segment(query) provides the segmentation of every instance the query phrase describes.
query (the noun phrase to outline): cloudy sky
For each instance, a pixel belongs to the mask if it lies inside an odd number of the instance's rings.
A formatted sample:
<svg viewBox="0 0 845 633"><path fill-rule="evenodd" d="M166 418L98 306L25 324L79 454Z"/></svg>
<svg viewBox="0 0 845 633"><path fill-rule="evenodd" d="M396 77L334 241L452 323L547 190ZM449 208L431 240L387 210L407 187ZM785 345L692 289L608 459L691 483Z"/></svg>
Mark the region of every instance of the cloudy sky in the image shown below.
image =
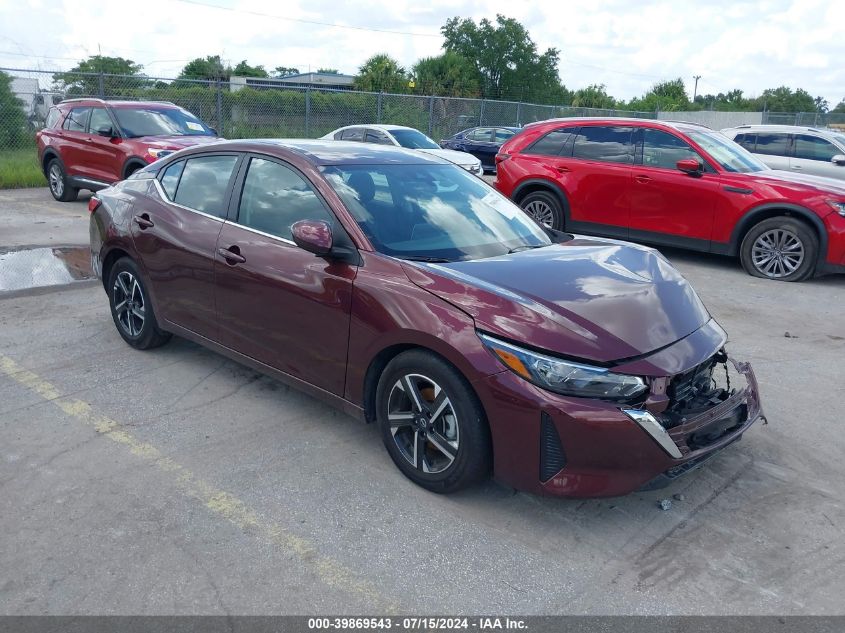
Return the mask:
<svg viewBox="0 0 845 633"><path fill-rule="evenodd" d="M540 49L555 47L561 51L560 77L569 88L577 88L593 83L605 83L613 96L626 99L642 94L657 80L683 77L691 94L694 75L701 75L699 93L715 93L741 87L749 97L783 84L825 97L832 107L845 96L845 37L845 2L834 0L687 1L683 0L594 0L589 3L560 0L339 0L322 0L273 2L261 0L146 0L130 3L101 0L0 0L0 67L65 69L89 54L119 55L143 64L148 76L172 77L192 58L217 53L234 64L243 59L270 69L283 64L306 70L326 66L351 74L373 53L388 52L409 67L420 57L439 54L442 41L438 30L449 17L494 18L498 12L523 22Z"/></svg>

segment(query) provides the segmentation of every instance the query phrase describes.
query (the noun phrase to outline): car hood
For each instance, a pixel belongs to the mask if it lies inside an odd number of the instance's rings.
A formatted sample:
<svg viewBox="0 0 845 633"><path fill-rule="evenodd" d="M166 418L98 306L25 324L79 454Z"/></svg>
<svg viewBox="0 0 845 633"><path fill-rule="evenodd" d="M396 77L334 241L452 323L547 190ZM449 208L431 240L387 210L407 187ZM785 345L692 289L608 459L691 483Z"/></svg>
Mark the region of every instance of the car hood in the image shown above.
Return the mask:
<svg viewBox="0 0 845 633"><path fill-rule="evenodd" d="M711 319L709 313L691 286L675 268L655 250L621 242L578 237L565 243L499 257L444 264L402 262L412 282L465 311L475 319L476 327L493 335L569 357L606 363L643 355L668 346L696 331Z"/></svg>
<svg viewBox="0 0 845 633"><path fill-rule="evenodd" d="M431 155L439 157L457 165L466 166L478 165L480 161L479 159L469 153L446 149L419 149L418 151L424 152Z"/></svg>
<svg viewBox="0 0 845 633"><path fill-rule="evenodd" d="M752 172L744 174L748 179L761 184L770 185L792 185L797 184L807 186L825 192L845 196L845 181L837 179L814 175L775 169L756 172Z"/></svg>
<svg viewBox="0 0 845 633"><path fill-rule="evenodd" d="M218 142L225 139L215 136L195 136L175 135L173 136L151 136L132 138L133 141L142 143L152 148L161 149L181 149L193 146Z"/></svg>

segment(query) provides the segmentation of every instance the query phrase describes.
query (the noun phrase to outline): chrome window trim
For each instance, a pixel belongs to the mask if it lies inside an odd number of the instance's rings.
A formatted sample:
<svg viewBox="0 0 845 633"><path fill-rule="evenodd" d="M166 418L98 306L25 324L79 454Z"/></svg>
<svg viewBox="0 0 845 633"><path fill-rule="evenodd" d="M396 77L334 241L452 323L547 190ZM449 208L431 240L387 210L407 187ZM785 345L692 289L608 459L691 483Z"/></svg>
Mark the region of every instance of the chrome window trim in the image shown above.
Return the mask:
<svg viewBox="0 0 845 633"><path fill-rule="evenodd" d="M282 237L258 230L231 220L225 220L225 223L239 228L283 243L287 245L299 248L294 241Z"/></svg>
<svg viewBox="0 0 845 633"><path fill-rule="evenodd" d="M166 194L158 178L153 178L158 194L166 203L210 219L216 220L222 223L225 221L225 217L220 217L195 209L182 205L171 200Z"/></svg>

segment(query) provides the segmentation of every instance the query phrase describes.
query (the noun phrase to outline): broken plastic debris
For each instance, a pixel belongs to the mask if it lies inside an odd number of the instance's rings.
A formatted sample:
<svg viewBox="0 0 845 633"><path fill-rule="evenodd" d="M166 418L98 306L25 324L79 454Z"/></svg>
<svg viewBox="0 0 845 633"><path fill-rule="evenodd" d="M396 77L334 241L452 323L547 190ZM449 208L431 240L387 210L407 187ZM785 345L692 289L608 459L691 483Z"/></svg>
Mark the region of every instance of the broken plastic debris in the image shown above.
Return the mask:
<svg viewBox="0 0 845 633"><path fill-rule="evenodd" d="M658 506L659 506L661 510L666 511L670 510L672 507L672 502L670 499L666 498L658 501Z"/></svg>

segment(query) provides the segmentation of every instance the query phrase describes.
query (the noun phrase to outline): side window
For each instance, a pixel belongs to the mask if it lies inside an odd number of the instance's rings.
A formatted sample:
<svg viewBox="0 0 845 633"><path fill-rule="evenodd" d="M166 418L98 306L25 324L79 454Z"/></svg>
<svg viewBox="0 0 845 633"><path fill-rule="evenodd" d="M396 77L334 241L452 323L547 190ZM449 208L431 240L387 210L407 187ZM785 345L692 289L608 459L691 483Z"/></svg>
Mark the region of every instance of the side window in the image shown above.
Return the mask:
<svg viewBox="0 0 845 633"><path fill-rule="evenodd" d="M185 165L185 161L179 161L167 167L160 178L161 185L170 200L175 200L178 185Z"/></svg>
<svg viewBox="0 0 845 633"><path fill-rule="evenodd" d="M571 139L572 133L566 129L561 129L550 132L533 143L520 153L550 156L558 156L564 153L564 148Z"/></svg>
<svg viewBox="0 0 845 633"><path fill-rule="evenodd" d="M69 113L65 119L63 126L64 129L69 131L82 132L86 132L88 118L90 111L90 107L84 107L80 108L73 108Z"/></svg>
<svg viewBox="0 0 845 633"><path fill-rule="evenodd" d="M308 182L294 170L279 163L259 158L252 158L244 183L237 220L239 224L285 239L291 239L291 225L300 220L323 220L334 226L334 219Z"/></svg>
<svg viewBox="0 0 845 633"><path fill-rule="evenodd" d="M364 138L363 133L363 128L349 128L351 129L344 130L341 135L342 140L363 142Z"/></svg>
<svg viewBox="0 0 845 633"><path fill-rule="evenodd" d="M91 112L88 128L91 134L97 134L99 130L106 128L112 129L113 125L111 119L104 108L93 108Z"/></svg>
<svg viewBox="0 0 845 633"><path fill-rule="evenodd" d="M228 185L233 170L238 160L238 156L231 155L205 156L188 159L184 167L174 198L175 203L218 217L223 218L226 213L226 208Z"/></svg>
<svg viewBox="0 0 845 633"><path fill-rule="evenodd" d="M515 131L504 129L496 129L494 135L494 141L498 143L503 143L508 140L515 135Z"/></svg>
<svg viewBox="0 0 845 633"><path fill-rule="evenodd" d="M373 130L367 129L365 137L365 142L370 143L383 144L388 145L392 145L392 143L388 137L384 133L377 130Z"/></svg>
<svg viewBox="0 0 845 633"><path fill-rule="evenodd" d="M758 136L754 133L742 133L744 134L739 134L732 140L750 152L755 153L756 137Z"/></svg>
<svg viewBox="0 0 845 633"><path fill-rule="evenodd" d="M761 132L757 134L755 153L759 154L779 156L788 156L789 135L784 133L765 133Z"/></svg>
<svg viewBox="0 0 845 633"><path fill-rule="evenodd" d="M587 160L618 163L631 163L633 158L632 129L628 127L594 126L584 126L580 131L574 142L573 157Z"/></svg>
<svg viewBox="0 0 845 633"><path fill-rule="evenodd" d="M491 128L477 128L471 132L466 135L465 138L472 141L483 142L489 142L491 139Z"/></svg>
<svg viewBox="0 0 845 633"><path fill-rule="evenodd" d="M818 137L807 135L796 135L795 140L795 158L805 159L830 162L834 155L842 153L836 147L826 140Z"/></svg>
<svg viewBox="0 0 845 633"><path fill-rule="evenodd" d="M45 122L45 128L55 128L59 120L60 116L59 110L54 107L49 110Z"/></svg>
<svg viewBox="0 0 845 633"><path fill-rule="evenodd" d="M643 151L642 162L643 166L671 169L675 170L678 161L692 158L704 164L700 156L687 143L671 134L658 130L645 128L643 132Z"/></svg>

